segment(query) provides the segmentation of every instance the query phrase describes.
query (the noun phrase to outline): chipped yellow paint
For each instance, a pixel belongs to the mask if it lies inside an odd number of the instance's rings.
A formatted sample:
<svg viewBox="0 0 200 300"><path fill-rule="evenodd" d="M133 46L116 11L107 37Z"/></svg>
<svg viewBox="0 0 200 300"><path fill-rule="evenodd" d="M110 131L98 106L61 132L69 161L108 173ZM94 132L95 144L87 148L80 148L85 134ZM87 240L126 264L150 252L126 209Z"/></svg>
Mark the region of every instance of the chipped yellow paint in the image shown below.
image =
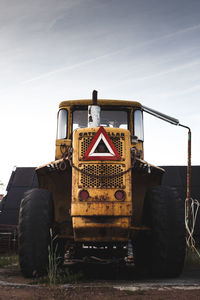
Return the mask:
<svg viewBox="0 0 200 300"><path fill-rule="evenodd" d="M76 168L72 168L72 196L71 213L74 232L74 237L76 241L82 241L83 237L85 241L92 241L93 238L99 241L112 240L116 240L120 241L127 240L131 223L132 209L132 196L131 173L131 169L123 175L123 184L121 188L118 187L104 188L105 182L106 181L102 180L102 187L85 186L80 179L82 175L80 171L83 165L85 166L89 166L89 169L98 164L102 166L108 165L123 166L123 171L128 170L131 166L131 158L130 151L131 147L130 140L130 131L123 129L105 127L106 132L111 135L117 136L117 134L124 137L120 140L122 144L121 148L122 154L120 161L84 161L83 158L84 153L81 148L80 136L84 137L84 133L87 133L89 137L92 133L96 133L99 128L76 129L73 135L73 163ZM120 201L116 200L115 195L116 190L124 190L126 194L125 199ZM89 197L87 201L81 201L78 196L80 191L84 189L88 191ZM88 182L93 182L89 175L85 185L89 185ZM110 224L109 217L115 217ZM94 235L94 237L90 234L91 230ZM104 230L99 230L99 228L104 228ZM116 182L115 178L111 181ZM93 229L88 231L88 228L92 228Z"/></svg>
<svg viewBox="0 0 200 300"><path fill-rule="evenodd" d="M57 160L61 158L62 158L63 154L61 150L61 145L65 145L67 147L72 145L72 118L73 110L78 107L87 107L88 105L92 105L92 100L90 99L85 99L81 100L70 100L61 102L59 106L60 109L66 109L68 112L68 119L67 134L67 138L65 139L57 139L56 142L56 148L55 159ZM129 126L131 135L133 135L133 114L134 110L143 108L142 107L142 105L138 102L136 101L118 100L98 99L96 104L102 107L108 107L109 110L113 107L117 107L121 109L125 109L129 111ZM136 147L141 153L140 154L140 158L144 159L143 146L143 142L139 141L137 145L131 145Z"/></svg>
<svg viewBox="0 0 200 300"><path fill-rule="evenodd" d="M119 100L97 99L97 105L102 106L120 106L133 108L131 107L140 108L143 106L139 103L140 102L135 101ZM82 100L70 100L61 102L59 106L60 109L63 108L80 105L86 106L94 104L93 103L91 99L84 99Z"/></svg>
<svg viewBox="0 0 200 300"><path fill-rule="evenodd" d="M75 241L84 242L82 241L89 242L122 242L128 240L128 228L130 228L130 217L117 217L103 218L101 223L98 218L86 217L77 217L73 219L74 237Z"/></svg>
<svg viewBox="0 0 200 300"><path fill-rule="evenodd" d="M99 128L91 128L77 129L72 134L73 113L74 109L86 109L88 105L93 105L92 100L84 100L62 101L58 108L67 110L68 114L68 119L66 139L56 139L56 160L44 166L37 168L39 186L52 192L54 204L54 214L56 226L59 236L64 238L71 239L80 242L125 242L136 233L137 234L138 229L145 230L141 225L143 205L146 189L150 186L159 184L161 179L160 172L157 167L157 172L153 172L152 176L140 168L140 173L131 169L131 148L134 148L138 158L141 162L142 166L146 164L142 160L144 156L143 149L143 142L139 141L136 145L131 144L131 137L134 131L133 120L134 109L142 109L141 103L135 101L98 99L97 106L105 107L112 112L112 107L129 111L129 119L128 130L117 128L104 127L110 136L123 134L122 145L122 150L123 154L120 161L84 161L83 156L88 146L81 150L81 139L80 132L83 135L89 133L91 138L93 133L97 132ZM102 182L94 179L93 187L90 179L85 180L81 175L81 171L85 168L92 174L100 175L104 175L104 167L108 174L111 169L118 170L114 173L123 172L130 170L125 173L120 180L115 177L113 186L104 186L104 181L99 185L95 186L96 182ZM125 199L120 201L116 200L115 195L116 190L124 190L126 194ZM83 189L87 190L89 194L87 201L79 201L79 192ZM72 161L66 154L72 149L73 154ZM66 162L66 168L62 170L62 163ZM89 186L86 185L90 182Z"/></svg>

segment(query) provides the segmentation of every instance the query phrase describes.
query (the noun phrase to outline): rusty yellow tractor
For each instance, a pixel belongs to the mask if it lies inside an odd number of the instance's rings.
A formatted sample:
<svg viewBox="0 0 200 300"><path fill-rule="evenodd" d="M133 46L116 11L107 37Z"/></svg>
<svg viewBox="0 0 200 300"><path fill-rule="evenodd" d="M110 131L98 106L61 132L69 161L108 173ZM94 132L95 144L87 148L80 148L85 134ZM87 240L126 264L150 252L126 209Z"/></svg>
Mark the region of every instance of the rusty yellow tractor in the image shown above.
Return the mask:
<svg viewBox="0 0 200 300"><path fill-rule="evenodd" d="M74 261L84 259L85 257L104 261L113 259L122 263L132 263L138 268L146 268L153 276L164 277L171 277L178 276L182 271L185 253L185 217L184 202L178 195L174 188L161 186L164 169L148 163L144 160L143 141L143 110L175 124L179 121L143 106L138 102L130 101L108 100L97 99L97 92L93 91L92 99L84 100L62 101L59 106L57 132L55 161L36 169L39 184L39 188L28 190L21 202L19 221L19 260L22 273L27 277L38 276L45 274L48 264L48 248L50 241L50 229L56 237L56 246L54 250L61 264L65 259Z"/></svg>

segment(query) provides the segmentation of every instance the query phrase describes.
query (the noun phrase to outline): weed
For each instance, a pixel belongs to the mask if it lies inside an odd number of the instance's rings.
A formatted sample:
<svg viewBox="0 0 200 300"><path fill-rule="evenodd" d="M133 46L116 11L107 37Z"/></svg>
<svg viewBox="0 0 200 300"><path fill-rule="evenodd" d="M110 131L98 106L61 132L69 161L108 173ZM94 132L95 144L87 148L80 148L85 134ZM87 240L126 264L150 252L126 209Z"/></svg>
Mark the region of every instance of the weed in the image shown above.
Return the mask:
<svg viewBox="0 0 200 300"><path fill-rule="evenodd" d="M39 284L49 284L53 286L59 284L76 283L83 279L83 275L81 272L77 273L75 273L71 272L68 268L59 269L58 267L58 270L56 274L53 278L52 273L50 277L48 273L47 276L39 277L28 283L32 285Z"/></svg>
<svg viewBox="0 0 200 300"><path fill-rule="evenodd" d="M18 264L18 256L15 254L8 254L6 255L1 255L0 258L0 267L6 266L14 264Z"/></svg>
<svg viewBox="0 0 200 300"><path fill-rule="evenodd" d="M48 268L48 272L47 274L48 280L50 284L54 284L57 282L58 276L58 268L60 257L57 257L58 244L57 243L54 249L54 247L55 241L57 237L55 236L53 236L52 229L50 229L50 244L48 247L48 262L49 260Z"/></svg>
<svg viewBox="0 0 200 300"><path fill-rule="evenodd" d="M50 231L50 243L48 249L48 256L49 262L47 272L47 276L41 278L37 278L37 283L46 283L51 285L69 283L75 283L81 279L82 277L82 273L75 273L77 274L72 273L69 269L65 268L60 268L60 262L63 258L58 255L59 251L58 250L58 245L56 242L57 236L53 236L53 233L51 229Z"/></svg>
<svg viewBox="0 0 200 300"><path fill-rule="evenodd" d="M188 265L196 265L200 266L200 258L196 251L194 251L196 250L190 247L187 247L186 249L185 264ZM198 251L199 253L199 250Z"/></svg>
<svg viewBox="0 0 200 300"><path fill-rule="evenodd" d="M83 275L82 272L74 273L67 268L63 268L62 272L60 274L60 283L64 284L67 283L76 283L81 280L83 279Z"/></svg>

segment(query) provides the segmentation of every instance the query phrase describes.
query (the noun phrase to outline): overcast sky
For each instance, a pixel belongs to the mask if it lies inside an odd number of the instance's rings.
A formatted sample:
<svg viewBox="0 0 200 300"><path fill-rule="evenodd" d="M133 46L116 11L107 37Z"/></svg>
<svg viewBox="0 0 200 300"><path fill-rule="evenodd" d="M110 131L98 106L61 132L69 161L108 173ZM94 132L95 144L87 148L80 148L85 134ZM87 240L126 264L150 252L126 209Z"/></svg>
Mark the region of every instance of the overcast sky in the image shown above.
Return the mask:
<svg viewBox="0 0 200 300"><path fill-rule="evenodd" d="M99 98L136 100L147 106L151 107L179 119L181 123L190 126L192 130L192 164L198 165L200 149L199 134L200 104L199 98L200 90L200 0L43 0L0 0L0 102L1 114L0 119L1 137L0 180L6 184L8 180L13 167L38 166L54 160L55 150L56 118L59 102L69 99L84 99L91 98L92 90L97 89ZM145 159L151 163L158 165L185 165L187 161L187 130L156 120L152 117L145 116Z"/></svg>

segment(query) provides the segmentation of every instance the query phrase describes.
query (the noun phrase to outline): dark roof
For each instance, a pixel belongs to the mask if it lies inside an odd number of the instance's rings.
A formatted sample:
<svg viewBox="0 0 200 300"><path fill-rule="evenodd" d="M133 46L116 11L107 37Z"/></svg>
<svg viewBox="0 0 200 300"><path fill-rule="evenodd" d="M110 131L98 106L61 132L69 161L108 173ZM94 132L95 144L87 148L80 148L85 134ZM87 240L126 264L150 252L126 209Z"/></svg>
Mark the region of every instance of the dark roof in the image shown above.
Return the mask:
<svg viewBox="0 0 200 300"><path fill-rule="evenodd" d="M2 199L0 207L0 211L2 211L0 214L0 224L18 225L18 216L20 204L24 194L24 192L32 188L37 187L38 187L38 183L36 174L35 169L30 167L24 168L20 167L22 168L16 168L16 170L12 172L10 179L7 186L7 192L6 196Z"/></svg>

